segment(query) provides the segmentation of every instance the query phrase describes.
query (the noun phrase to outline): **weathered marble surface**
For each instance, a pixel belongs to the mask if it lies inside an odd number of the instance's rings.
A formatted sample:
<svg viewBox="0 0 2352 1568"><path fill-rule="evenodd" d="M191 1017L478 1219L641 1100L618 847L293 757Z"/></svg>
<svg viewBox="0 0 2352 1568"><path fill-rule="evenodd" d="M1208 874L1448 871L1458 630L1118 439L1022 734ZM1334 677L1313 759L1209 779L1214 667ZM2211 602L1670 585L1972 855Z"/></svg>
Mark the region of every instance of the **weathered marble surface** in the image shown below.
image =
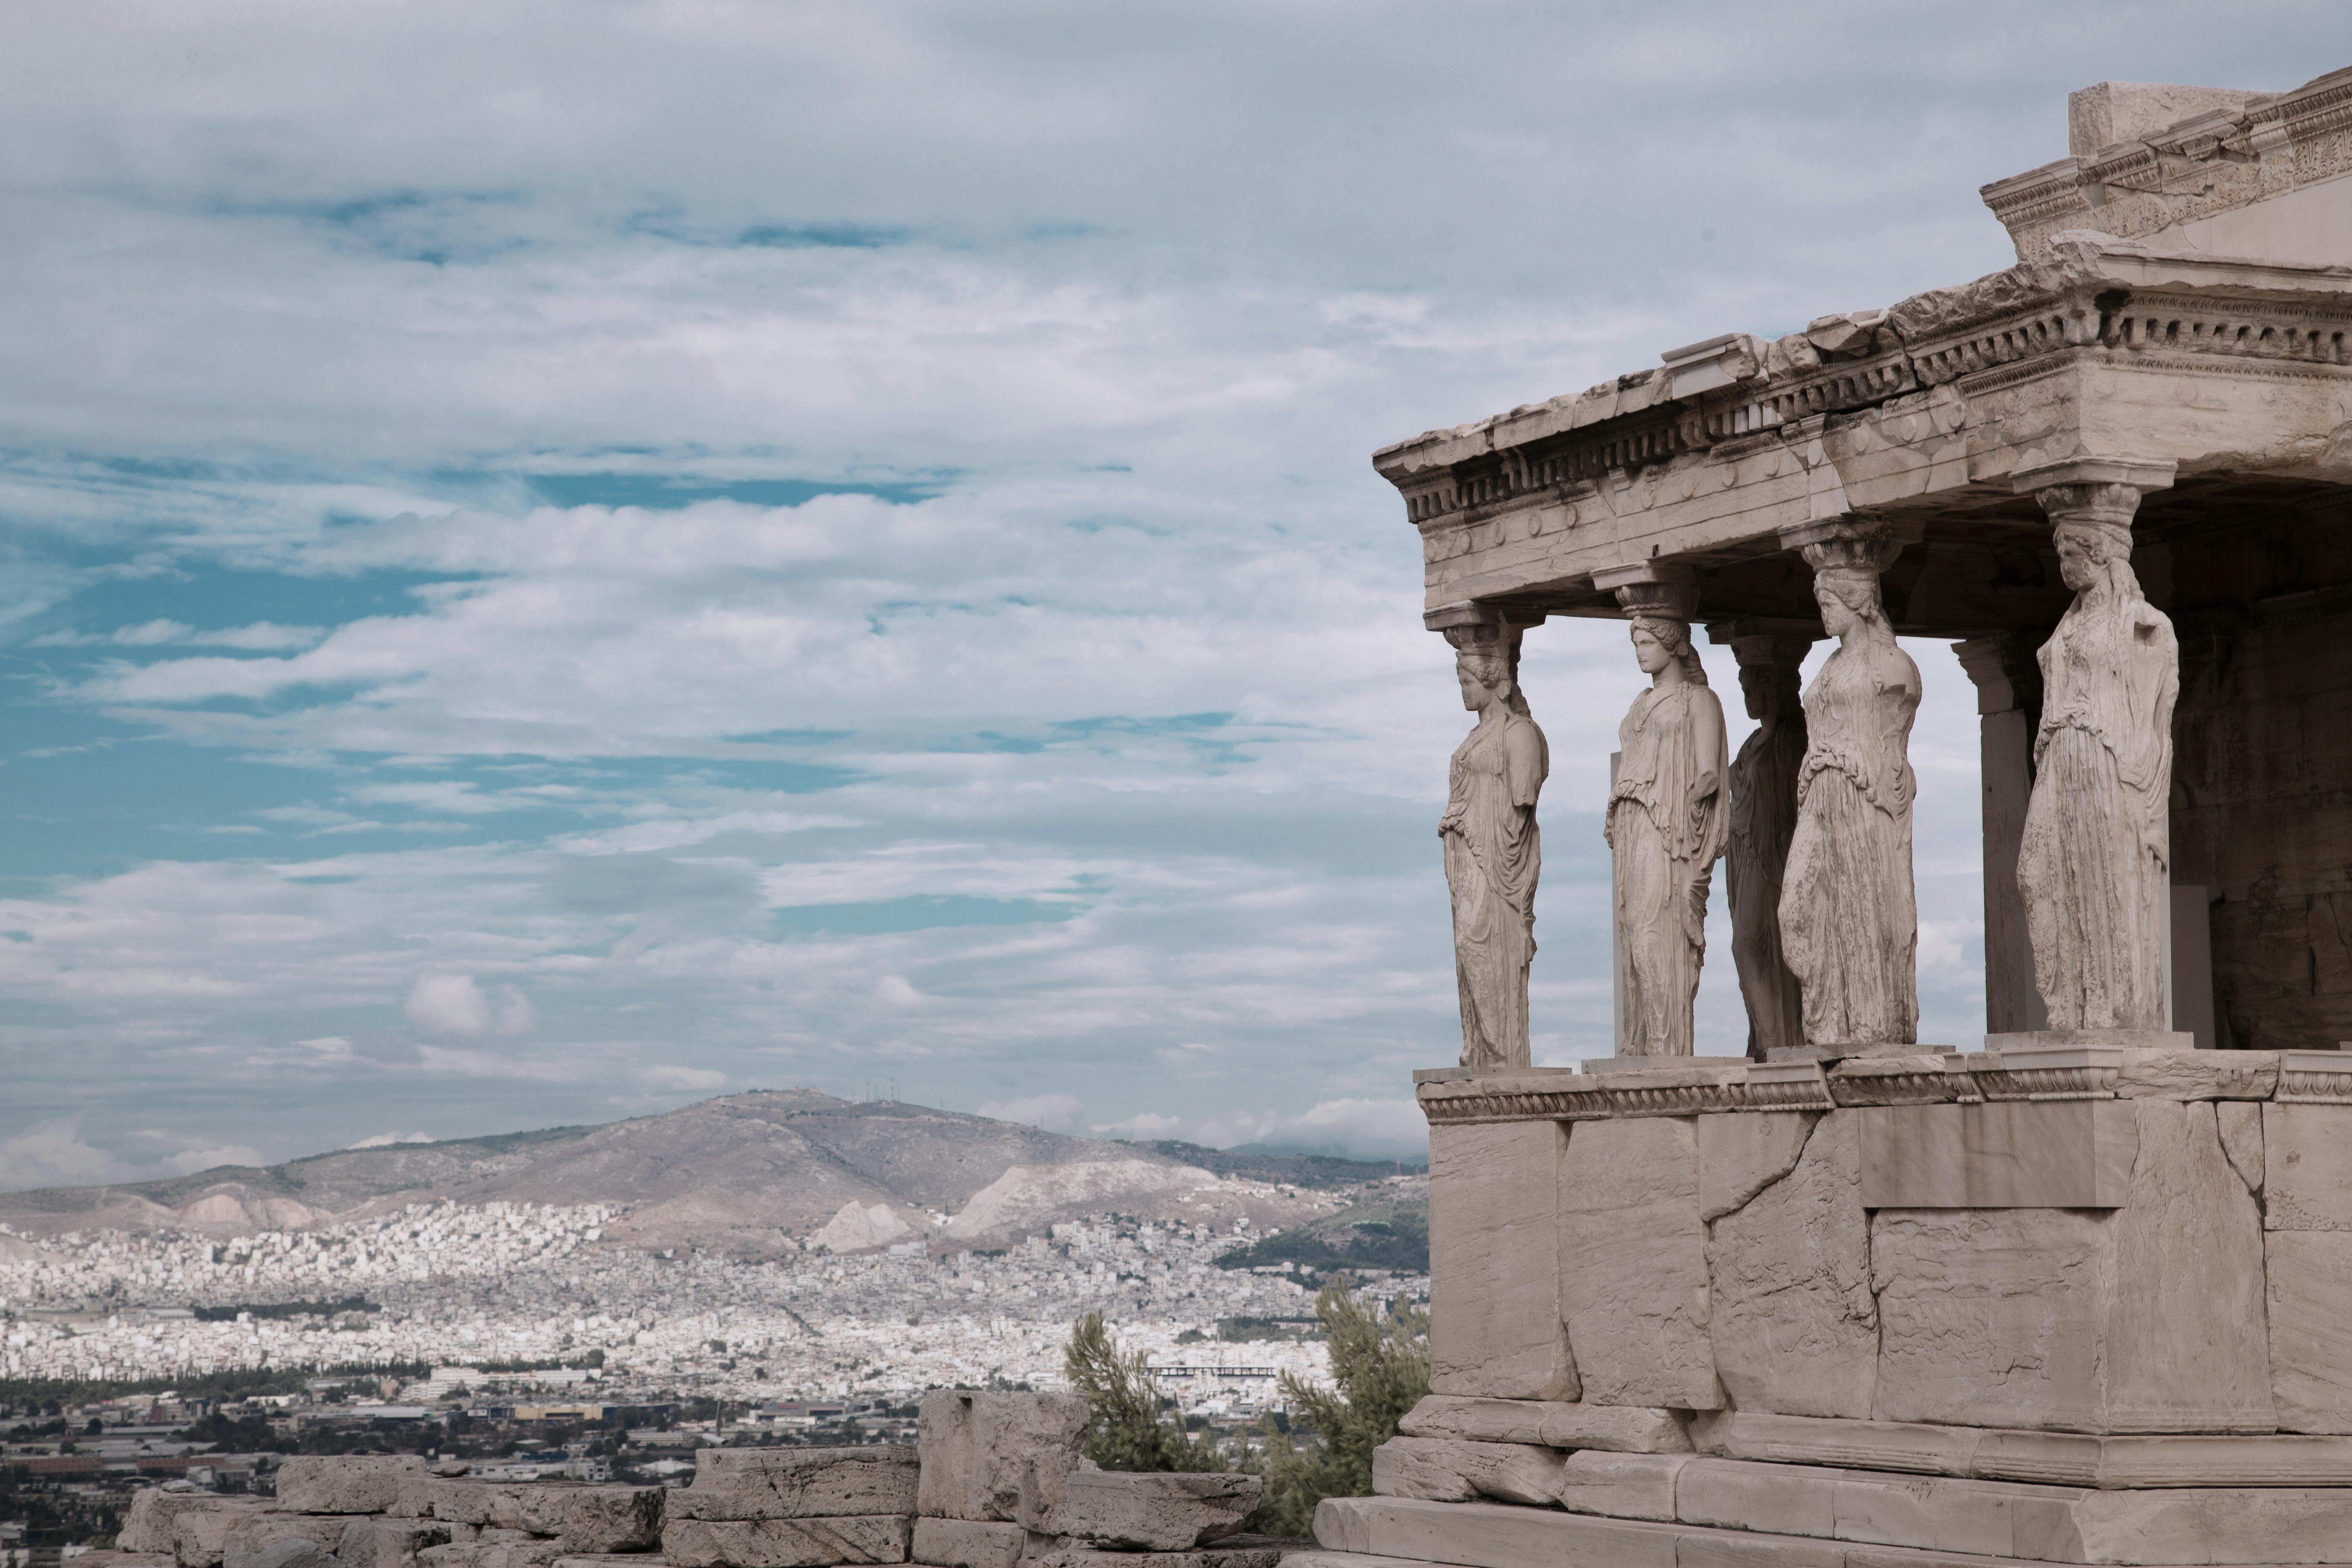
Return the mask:
<svg viewBox="0 0 2352 1568"><path fill-rule="evenodd" d="M1446 1501L1468 1501L1484 1499L1548 1507L1559 1501L1564 1456L1558 1450L1543 1445L1400 1436L1378 1447L1372 1455L1372 1488L1375 1494Z"/></svg>
<svg viewBox="0 0 2352 1568"><path fill-rule="evenodd" d="M1406 1436L1460 1438L1499 1444L1539 1444L1557 1448L1653 1453L1689 1452L1692 1445L1681 1416L1670 1410L1534 1400L1474 1398L1432 1393L1400 1420L1400 1431Z"/></svg>
<svg viewBox="0 0 2352 1568"><path fill-rule="evenodd" d="M1870 1256L1883 1319L1876 1412L1881 1419L2115 1432L2269 1431L2275 1424L2261 1290L2263 1270L2262 1224L2253 1199L2223 1152L2211 1101L2129 1101L2138 1137L2129 1194L2120 1209L1879 1210L1873 1218Z"/></svg>
<svg viewBox="0 0 2352 1568"><path fill-rule="evenodd" d="M1818 1119L1790 1172L1710 1225L1707 1246L1711 1337L1717 1373L1734 1405L1821 1416L1866 1417L1873 1413L1879 1335L1877 1305L1872 1293L1867 1221L1863 1209L1857 1121L1869 1112L1849 1112ZM1764 1121L1754 1117L1704 1120Z"/></svg>
<svg viewBox="0 0 2352 1568"><path fill-rule="evenodd" d="M1879 1107L1854 1110L1861 1151L1862 1202L1872 1208L2115 1208L2126 1202L2137 1148L2138 1121L2130 1102L2101 1099Z"/></svg>
<svg viewBox="0 0 2352 1568"><path fill-rule="evenodd" d="M1705 918L1713 863L1724 854L1729 829L1729 803L1725 772L1727 746L1722 710L1691 641L1687 591L1674 584L1640 583L1619 588L1637 662L1654 684L1639 697L1619 727L1620 755L1604 817L1604 836L1611 847L1619 991L1623 1011L1617 1049L1621 1056L1690 1057L1693 1053L1693 1007L1705 951Z"/></svg>
<svg viewBox="0 0 2352 1568"><path fill-rule="evenodd" d="M2170 484L2172 465L2077 460L2021 472L2014 482L2035 496L2053 521L2062 577L2076 596L2039 656L2044 694L2034 749L2035 777L2019 852L2018 873L2040 990L2052 1030L2163 1029L2168 1015L2164 949L2170 854L2168 807L2172 771L2172 717L2179 687L2179 652L2170 620L2148 603L2130 565L2132 518L2144 490Z"/></svg>
<svg viewBox="0 0 2352 1568"><path fill-rule="evenodd" d="M1910 841L1916 780L1907 760L1907 739L1922 691L1916 667L1897 645L1881 601L1879 578L1900 547L1882 528L1839 522L1790 531L1787 542L1802 543L1825 629L1841 642L1804 694L1808 743L1799 779L1797 812L1780 905L1780 929L1787 963L1800 982L1805 1045L1908 1043L1916 1039L1916 946L1917 933Z"/></svg>
<svg viewBox="0 0 2352 1568"><path fill-rule="evenodd" d="M1579 1372L1561 1314L1559 1204L1567 1131L1549 1121L1432 1129L1431 1226L1432 1273L1431 1386L1435 1393L1536 1400L1574 1400L1580 1394Z"/></svg>
<svg viewBox="0 0 2352 1568"><path fill-rule="evenodd" d="M1787 964L1778 918L1786 863L1795 828L1798 786L1807 743L1800 668L1812 639L1801 634L1729 636L1738 662L1746 712L1759 725L1742 743L1729 772L1729 831L1725 864L1734 960L1749 1023L1748 1056L1760 1062L1772 1049L1804 1044L1798 978Z"/></svg>
<svg viewBox="0 0 2352 1568"><path fill-rule="evenodd" d="M1561 1175L1558 1236L1560 1300L1585 1402L1592 1404L1711 1410L1723 1403L1708 1336L1709 1311L1705 1226L1699 1213L1696 1118L1659 1118L1577 1124L1570 1137Z"/></svg>
<svg viewBox="0 0 2352 1568"><path fill-rule="evenodd" d="M1464 707L1479 714L1477 725L1454 753L1450 766L1448 804L1438 828L1451 899L1465 1066L1491 1068L1528 1066L1528 984L1534 951L1534 900L1541 865L1536 804L1549 766L1547 743L1517 685L1517 639L1514 629L1496 620L1451 627Z"/></svg>

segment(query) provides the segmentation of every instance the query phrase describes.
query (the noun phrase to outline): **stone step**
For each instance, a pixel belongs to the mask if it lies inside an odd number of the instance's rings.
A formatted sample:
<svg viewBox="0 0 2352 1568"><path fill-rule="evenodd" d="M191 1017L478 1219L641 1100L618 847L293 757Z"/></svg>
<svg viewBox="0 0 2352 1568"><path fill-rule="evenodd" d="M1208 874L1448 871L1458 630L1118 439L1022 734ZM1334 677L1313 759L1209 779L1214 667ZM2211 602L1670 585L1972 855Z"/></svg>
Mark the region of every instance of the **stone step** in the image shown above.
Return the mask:
<svg viewBox="0 0 2352 1568"><path fill-rule="evenodd" d="M1377 1498L1326 1500L1317 1510L1316 1538L1327 1549L1484 1568L1690 1568L1696 1561L1738 1561L1766 1568L1860 1568L1861 1563L1914 1565L1942 1563L2116 1564L2148 1568L2191 1564L2352 1563L2352 1493L2264 1489L2105 1492L1937 1478L1900 1478L1696 1458L1678 1461L1673 1521L1618 1518L1511 1505Z"/></svg>
<svg viewBox="0 0 2352 1568"><path fill-rule="evenodd" d="M2290 1435L2195 1435L2110 1436L1840 1419L1738 1412L1702 1414L1692 1422L1692 1439L1702 1453L1726 1458L2023 1481L2108 1489L2199 1487L2352 1487L2352 1437Z"/></svg>

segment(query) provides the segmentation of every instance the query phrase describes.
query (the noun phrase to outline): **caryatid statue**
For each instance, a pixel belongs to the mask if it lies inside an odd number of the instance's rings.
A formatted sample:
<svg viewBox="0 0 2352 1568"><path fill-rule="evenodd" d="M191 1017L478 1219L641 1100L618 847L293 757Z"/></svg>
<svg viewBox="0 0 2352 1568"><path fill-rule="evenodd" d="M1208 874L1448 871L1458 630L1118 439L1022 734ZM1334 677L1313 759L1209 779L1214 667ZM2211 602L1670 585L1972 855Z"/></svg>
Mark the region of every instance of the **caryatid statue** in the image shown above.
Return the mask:
<svg viewBox="0 0 2352 1568"><path fill-rule="evenodd" d="M1518 631L1499 618L1445 629L1455 650L1463 706L1478 714L1477 725L1451 757L1448 805L1438 827L1451 897L1464 1045L1460 1065L1488 1069L1529 1067L1528 975L1534 952L1534 903L1541 859L1535 807L1549 768L1548 745L1517 686Z"/></svg>
<svg viewBox="0 0 2352 1568"><path fill-rule="evenodd" d="M1684 583L1650 582L1617 586L1638 665L1653 679L1619 726L1621 753L1604 818L1604 833L1612 852L1612 889L1622 1016L1617 1051L1629 1056L1692 1056L1694 1004L1705 948L1704 922L1714 862L1726 852L1730 814L1725 782L1727 734L1720 703L1709 687L1689 632L1696 589Z"/></svg>
<svg viewBox="0 0 2352 1568"><path fill-rule="evenodd" d="M1880 577L1901 546L1881 525L1834 519L1782 531L1783 542L1800 547L1810 567L1825 632L1840 642L1803 695L1808 745L1798 777L1796 816L1778 909L1785 960L1800 984L1804 1043L1816 1047L1916 1042L1917 1019L1916 976L1916 916L1911 847L1916 778L1907 760L1907 738L1922 693L1917 668L1897 645L1881 600Z"/></svg>
<svg viewBox="0 0 2352 1568"><path fill-rule="evenodd" d="M2130 563L2133 518L2142 491L2169 484L2171 465L2077 459L2018 475L2019 489L2030 489L2053 521L2063 581L2076 595L2039 655L2044 694L2034 749L2036 770L2016 868L2038 984L2052 1030L2167 1028L2167 994L2164 958L2169 856L2168 807L2172 767L2172 716L2178 692L2179 648L2170 619L2147 603Z"/></svg>
<svg viewBox="0 0 2352 1568"><path fill-rule="evenodd" d="M1729 837L1726 869L1734 960L1749 1022L1748 1055L1766 1061L1771 1049L1804 1044L1799 983L1785 961L1780 928L1780 907L1786 864L1796 821L1798 783L1808 742L1801 693L1801 666L1813 640L1808 636L1741 631L1736 622L1727 639L1720 626L1709 628L1717 640L1727 640L1737 658L1746 711L1759 726L1748 737L1731 764Z"/></svg>

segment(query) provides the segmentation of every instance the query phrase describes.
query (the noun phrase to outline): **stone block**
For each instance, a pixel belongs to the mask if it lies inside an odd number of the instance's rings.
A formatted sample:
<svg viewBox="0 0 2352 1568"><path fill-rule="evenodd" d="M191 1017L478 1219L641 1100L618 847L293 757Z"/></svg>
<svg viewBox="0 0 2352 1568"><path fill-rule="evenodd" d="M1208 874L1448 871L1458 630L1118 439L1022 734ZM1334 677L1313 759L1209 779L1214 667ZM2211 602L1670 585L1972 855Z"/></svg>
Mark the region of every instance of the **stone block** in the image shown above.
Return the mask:
<svg viewBox="0 0 2352 1568"><path fill-rule="evenodd" d="M643 1553L579 1553L562 1555L554 1559L549 1568L667 1568L667 1560L657 1554Z"/></svg>
<svg viewBox="0 0 2352 1568"><path fill-rule="evenodd" d="M2257 1304L2259 1216L2245 1186L2222 1152L2212 1103L2146 1100L2116 1103L2134 1118L2137 1152L2126 1204L2112 1213L2048 1208L1881 1211L1873 1221L1872 1258L1882 1326L1875 1415L1882 1420L2097 1432L2270 1431L2274 1426L2263 1315Z"/></svg>
<svg viewBox="0 0 2352 1568"><path fill-rule="evenodd" d="M1238 1532L1243 1521L1257 1507L1264 1483L1260 1477L1245 1474L1117 1472L1082 1466L1067 1474L1058 1499L1034 1483L1036 1473L1023 1486L1019 1523L1033 1532L1070 1537L1077 1542L1132 1551L1183 1552Z"/></svg>
<svg viewBox="0 0 2352 1568"><path fill-rule="evenodd" d="M917 1512L919 1472L919 1447L910 1445L803 1448L709 1448L698 1452L694 1483L672 1493L667 1500L671 1517L714 1520L856 1516Z"/></svg>
<svg viewBox="0 0 2352 1568"><path fill-rule="evenodd" d="M2280 1426L2291 1432L2352 1434L2352 1316L2347 1315L2346 1303L2352 1300L2352 1231L2272 1231L2264 1237L2271 1377Z"/></svg>
<svg viewBox="0 0 2352 1568"><path fill-rule="evenodd" d="M2324 1104L2275 1102L2263 1105L2266 1227L2274 1231L2352 1231L2352 1107Z"/></svg>
<svg viewBox="0 0 2352 1568"><path fill-rule="evenodd" d="M1973 1104L1921 1104L1855 1108L1860 1133L1862 1202L1868 1208L2111 1208L2126 1202L2135 1157L2137 1121L2132 1104L2108 1100L2000 1100Z"/></svg>
<svg viewBox="0 0 2352 1568"><path fill-rule="evenodd" d="M916 1520L911 1535L910 1561L938 1568L1016 1568L1027 1545L1027 1531L1017 1523L921 1518Z"/></svg>
<svg viewBox="0 0 2352 1568"><path fill-rule="evenodd" d="M2264 1317L2263 1215L2222 1151L2213 1102L2137 1101L2137 1143L2129 1202L2108 1221L2115 1233L2112 1287L2104 1325L2104 1432L2267 1431L2276 1426Z"/></svg>
<svg viewBox="0 0 2352 1568"><path fill-rule="evenodd" d="M449 1544L427 1548L420 1552L417 1561L421 1568L550 1568L564 1552L554 1540L530 1537L521 1531L485 1531L471 1541L452 1541Z"/></svg>
<svg viewBox="0 0 2352 1568"><path fill-rule="evenodd" d="M2262 1105L2231 1100L2217 1106L2217 1116L2225 1154L2251 1192L2259 1194L2265 1184L2265 1156Z"/></svg>
<svg viewBox="0 0 2352 1568"><path fill-rule="evenodd" d="M117 1535L118 1549L127 1553L171 1555L174 1549L174 1521L180 1515L218 1510L231 1500L217 1494L194 1492L175 1493L151 1487L135 1493Z"/></svg>
<svg viewBox="0 0 2352 1568"><path fill-rule="evenodd" d="M1431 1388L1447 1394L1540 1400L1574 1400L1580 1395L1578 1371L1561 1319L1559 1209L1566 1129L1552 1121L1431 1127Z"/></svg>
<svg viewBox="0 0 2352 1568"><path fill-rule="evenodd" d="M1587 1404L1696 1409L1719 1408L1724 1403L1708 1337L1709 1304L1704 1224L1699 1215L1696 1118L1661 1117L1576 1122L1560 1168L1559 1288L1570 1350Z"/></svg>
<svg viewBox="0 0 2352 1568"><path fill-rule="evenodd" d="M1045 1552L1029 1561L1033 1568L1273 1568L1287 1560L1285 1543L1263 1537L1239 1537L1213 1546L1183 1552L1117 1552L1082 1548L1065 1548Z"/></svg>
<svg viewBox="0 0 2352 1568"><path fill-rule="evenodd" d="M1399 1431L1408 1436L1454 1437L1491 1443L1532 1443L1565 1449L1595 1449L1643 1453L1689 1452L1692 1444L1680 1416L1666 1409L1551 1402L1472 1398L1430 1394L1401 1420Z"/></svg>
<svg viewBox="0 0 2352 1568"><path fill-rule="evenodd" d="M358 1517L347 1523L336 1552L344 1568L414 1568L424 1550L451 1542L456 1531L465 1528L432 1521L394 1519L388 1517Z"/></svg>
<svg viewBox="0 0 2352 1568"><path fill-rule="evenodd" d="M1080 1395L980 1391L938 1391L925 1395L919 1406L918 1512L929 1517L1007 1521L1017 1519L1024 1479L1034 1468L1041 1473L1040 1485L1050 1493L1078 1462L1087 1420L1087 1405Z"/></svg>
<svg viewBox="0 0 2352 1568"><path fill-rule="evenodd" d="M1868 1221L1861 1198L1858 1123L1864 1111L1843 1110L1816 1120L1788 1172L1710 1225L1707 1245L1711 1336L1716 1370L1735 1407L1827 1417L1866 1418L1873 1411L1878 1337L1876 1302L1871 1292ZM1706 1121L1770 1119L1759 1116L1701 1118L1703 1163Z"/></svg>
<svg viewBox="0 0 2352 1568"><path fill-rule="evenodd" d="M1329 1499L1317 1509L1317 1541L1326 1548L1476 1568L1677 1568L1677 1543L1685 1532L1674 1524L1613 1519L1489 1503L1445 1504L1400 1499Z"/></svg>
<svg viewBox="0 0 2352 1568"><path fill-rule="evenodd" d="M252 1552L229 1556L225 1561L225 1568L341 1568L336 1559L314 1542L308 1540L290 1540Z"/></svg>
<svg viewBox="0 0 2352 1568"><path fill-rule="evenodd" d="M1743 1411L1705 1413L1694 1418L1690 1434L1695 1447L1703 1455L1792 1464L1817 1464L1904 1472L1968 1475L1980 1437L1977 1429L1934 1425L1818 1418Z"/></svg>
<svg viewBox="0 0 2352 1568"><path fill-rule="evenodd" d="M425 1461L415 1456L363 1457L290 1457L279 1467L277 1479L278 1506L289 1511L352 1514L385 1512L394 1505L404 1482L427 1477Z"/></svg>
<svg viewBox="0 0 2352 1568"><path fill-rule="evenodd" d="M674 1521L665 1526L661 1552L672 1568L831 1568L835 1565L898 1563L907 1562L913 1523L910 1515L730 1521L692 1520Z"/></svg>
<svg viewBox="0 0 2352 1568"><path fill-rule="evenodd" d="M394 1503L386 1511L391 1517L435 1520L456 1524L511 1530L521 1528L521 1499L524 1484L425 1475L403 1478Z"/></svg>
<svg viewBox="0 0 2352 1568"><path fill-rule="evenodd" d="M1709 1114L1696 1118L1700 1217L1711 1221L1747 1204L1762 1188L1782 1178L1794 1167L1818 1114L1805 1111Z"/></svg>
<svg viewBox="0 0 2352 1568"><path fill-rule="evenodd" d="M1375 1494L1465 1502L1482 1498L1547 1507L1558 1500L1563 1458L1558 1450L1539 1445L1400 1436L1377 1447L1372 1454L1372 1489Z"/></svg>
<svg viewBox="0 0 2352 1568"><path fill-rule="evenodd" d="M537 1535L554 1537L566 1552L604 1554L650 1550L659 1542L663 1528L665 1489L657 1486L603 1485L565 1485L540 1482L522 1489L518 1510L520 1528Z"/></svg>
<svg viewBox="0 0 2352 1568"><path fill-rule="evenodd" d="M1675 1518L1677 1477L1693 1456L1606 1453L1588 1450L1568 1455L1562 1466L1557 1487L1559 1505L1569 1510L1622 1518L1668 1520Z"/></svg>
<svg viewBox="0 0 2352 1568"><path fill-rule="evenodd" d="M2186 1049L2124 1050L2114 1091L2119 1099L2147 1098L2245 1101L2267 1100L2275 1089L2279 1072L2278 1058L2270 1052Z"/></svg>
<svg viewBox="0 0 2352 1568"><path fill-rule="evenodd" d="M289 1542L305 1542L315 1546L322 1552L332 1554L339 1549L344 1533L345 1518L332 1515L269 1512L247 1514L231 1521L223 1532L220 1548L223 1563L251 1557Z"/></svg>
<svg viewBox="0 0 2352 1568"><path fill-rule="evenodd" d="M220 1568L228 1533L233 1527L258 1516L274 1515L279 1510L270 1500L247 1497L212 1497L205 1500L205 1506L184 1506L175 1503L161 1510L156 1528L169 1528L173 1553L182 1568Z"/></svg>
<svg viewBox="0 0 2352 1568"><path fill-rule="evenodd" d="M2021 1531L2018 1555L2038 1554L2076 1563L2171 1564L2259 1562L2270 1563L2352 1563L2352 1490L2322 1491L2266 1488L2233 1489L2201 1489L2086 1492L2042 1535L2028 1537Z"/></svg>

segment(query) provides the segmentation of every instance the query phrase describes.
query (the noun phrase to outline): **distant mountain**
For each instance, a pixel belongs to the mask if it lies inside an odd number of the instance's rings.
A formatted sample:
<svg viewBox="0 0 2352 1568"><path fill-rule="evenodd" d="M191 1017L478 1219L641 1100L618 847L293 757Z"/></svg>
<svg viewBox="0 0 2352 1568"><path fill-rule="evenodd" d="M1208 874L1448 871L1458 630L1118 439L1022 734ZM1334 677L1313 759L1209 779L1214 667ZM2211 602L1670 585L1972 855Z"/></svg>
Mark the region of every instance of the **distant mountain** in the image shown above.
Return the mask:
<svg viewBox="0 0 2352 1568"><path fill-rule="evenodd" d="M1393 1164L1260 1153L1236 1155L1180 1143L1133 1144L1073 1138L1017 1123L893 1101L849 1102L810 1089L723 1096L655 1117L465 1140L340 1151L264 1168L225 1166L179 1178L113 1187L54 1188L0 1194L0 1222L36 1235L86 1228L190 1228L219 1234L314 1227L433 1201L625 1205L631 1212L606 1230L609 1240L650 1247L706 1247L757 1257L812 1237L844 1252L914 1240L946 1247L1006 1241L1079 1214L1108 1210L1225 1225L1244 1214L1255 1224L1288 1225L1330 1205L1223 1187L1218 1176L1318 1190L1390 1176Z"/></svg>

